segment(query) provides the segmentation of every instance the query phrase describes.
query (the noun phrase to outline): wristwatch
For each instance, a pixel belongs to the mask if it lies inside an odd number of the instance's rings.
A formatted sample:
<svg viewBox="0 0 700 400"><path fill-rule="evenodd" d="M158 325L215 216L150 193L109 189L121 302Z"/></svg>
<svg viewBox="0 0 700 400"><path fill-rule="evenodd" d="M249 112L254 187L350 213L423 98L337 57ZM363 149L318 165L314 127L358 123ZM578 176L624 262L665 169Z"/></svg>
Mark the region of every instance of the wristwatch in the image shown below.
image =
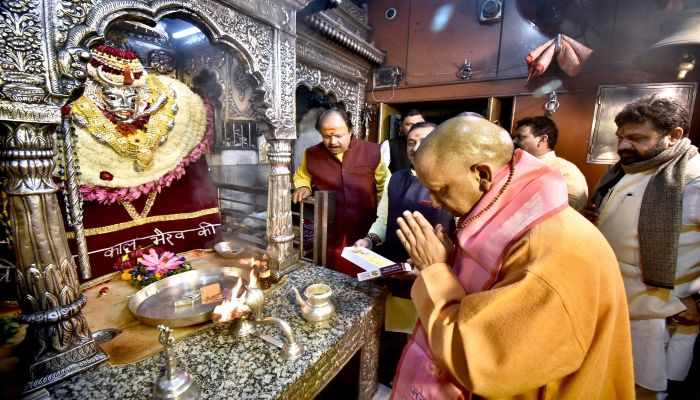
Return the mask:
<svg viewBox="0 0 700 400"><path fill-rule="evenodd" d="M372 233L368 233L366 237L370 242L371 246L371 248L373 248L381 244L382 242L381 238L376 234Z"/></svg>

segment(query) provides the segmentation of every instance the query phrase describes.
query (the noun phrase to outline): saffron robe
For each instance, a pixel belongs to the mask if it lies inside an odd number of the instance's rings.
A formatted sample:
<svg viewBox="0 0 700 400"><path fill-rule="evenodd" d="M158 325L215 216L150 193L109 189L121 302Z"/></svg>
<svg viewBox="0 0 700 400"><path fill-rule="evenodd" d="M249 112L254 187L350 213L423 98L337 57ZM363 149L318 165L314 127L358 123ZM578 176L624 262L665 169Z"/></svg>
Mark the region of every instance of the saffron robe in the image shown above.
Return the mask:
<svg viewBox="0 0 700 400"><path fill-rule="evenodd" d="M455 262L456 267L474 265L486 259L496 263L469 270L438 263L424 268L414 284L411 294L423 328L417 328L416 342L429 345L429 359L424 363L401 363L395 382L393 399L422 398L426 399L467 398L472 393L487 398L552 399L634 399L634 386L630 334L624 288L612 249L594 226L569 206L538 220L507 244L505 252L481 252L482 246L472 246L470 235L464 229L458 237L463 254L458 254ZM436 396L427 388L412 387L397 394L396 382L401 378L403 368L424 368L444 382L445 389ZM502 214L510 202L501 198L486 216ZM499 171L491 190L498 190L507 177L508 167ZM536 206L541 190L534 190L521 207ZM519 182L518 172L523 168L517 163L512 187L519 184L523 191L528 191L528 184ZM524 159L536 171L534 157L516 150L516 159ZM547 178L559 181L561 202L566 203L565 187L560 177ZM498 231L498 227L485 224L485 229ZM475 206L474 213L484 207Z"/></svg>

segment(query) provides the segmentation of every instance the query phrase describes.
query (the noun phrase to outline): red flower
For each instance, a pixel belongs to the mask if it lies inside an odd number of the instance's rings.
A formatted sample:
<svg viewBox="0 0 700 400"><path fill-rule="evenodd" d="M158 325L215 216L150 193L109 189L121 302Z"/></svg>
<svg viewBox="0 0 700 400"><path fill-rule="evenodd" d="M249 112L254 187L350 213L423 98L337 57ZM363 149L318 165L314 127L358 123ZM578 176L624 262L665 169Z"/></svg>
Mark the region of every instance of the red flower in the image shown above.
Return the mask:
<svg viewBox="0 0 700 400"><path fill-rule="evenodd" d="M118 49L107 45L101 45L94 47L97 51L120 58L132 60L137 58L137 53L133 51L125 50Z"/></svg>

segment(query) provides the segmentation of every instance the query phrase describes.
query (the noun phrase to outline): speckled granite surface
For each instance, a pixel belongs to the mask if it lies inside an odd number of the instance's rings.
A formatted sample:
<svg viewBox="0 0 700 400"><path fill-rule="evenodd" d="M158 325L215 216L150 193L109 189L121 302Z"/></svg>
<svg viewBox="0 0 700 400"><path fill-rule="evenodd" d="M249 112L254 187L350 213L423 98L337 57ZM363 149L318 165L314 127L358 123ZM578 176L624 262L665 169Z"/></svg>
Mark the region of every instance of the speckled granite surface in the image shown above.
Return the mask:
<svg viewBox="0 0 700 400"><path fill-rule="evenodd" d="M188 337L176 344L176 353L180 368L190 372L200 387L203 399L275 399L290 387L307 369L313 365L370 311L381 295L381 290L376 287L322 267L304 266L289 273L289 282L266 299L262 315L279 317L290 323L298 341L304 346L304 354L296 360L288 361L281 358L278 349L252 335L239 339L229 333L229 324L211 326ZM91 370L63 381L48 389L54 399L145 399L150 397L153 384L162 373L165 366L161 353L151 358L128 366L111 367L104 363ZM334 289L333 299L336 305L336 316L326 322L315 326L302 319L292 291L292 285L301 290L311 284L320 282L327 283ZM273 326L265 325L258 328L260 333L282 338L282 334Z"/></svg>

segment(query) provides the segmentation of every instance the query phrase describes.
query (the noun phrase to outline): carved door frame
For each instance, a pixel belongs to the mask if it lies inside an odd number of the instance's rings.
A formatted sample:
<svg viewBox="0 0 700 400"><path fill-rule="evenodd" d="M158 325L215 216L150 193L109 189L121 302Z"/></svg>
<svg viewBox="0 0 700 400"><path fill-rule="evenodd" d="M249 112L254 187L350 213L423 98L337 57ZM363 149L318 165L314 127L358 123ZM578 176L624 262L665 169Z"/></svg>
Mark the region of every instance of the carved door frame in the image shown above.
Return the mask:
<svg viewBox="0 0 700 400"><path fill-rule="evenodd" d="M284 190L284 181L289 180L290 142L296 135L294 120L295 104L295 72L293 68L295 57L295 36L289 32L263 22L243 12L213 1L196 0L185 3L175 0L161 0L151 3L134 0L109 0L97 4L90 11L83 24L68 29L66 33L65 49L59 52L59 59L73 60L72 68L62 67L63 76L69 75L73 78L86 76L84 65L71 56L103 38L108 24L126 15L158 22L161 18L182 16L183 12L200 26L213 44L221 44L238 55L247 74L257 81L255 91L261 95L262 101L256 105L256 115L271 126L267 138L271 143L271 161L272 165L269 183L267 235L269 240L268 253L272 269L283 269L297 262L291 244L292 239L290 201L288 190ZM283 11L281 22L289 24L289 12ZM84 241L84 237L75 236L77 240Z"/></svg>
<svg viewBox="0 0 700 400"><path fill-rule="evenodd" d="M355 82L341 77L331 72L309 64L303 61L297 60L296 67L296 87L304 86L310 90L318 88L326 94L332 94L338 102L343 102L346 106L346 110L350 112L353 125L357 131L361 126L361 112L364 101L364 88L366 81L359 81Z"/></svg>

